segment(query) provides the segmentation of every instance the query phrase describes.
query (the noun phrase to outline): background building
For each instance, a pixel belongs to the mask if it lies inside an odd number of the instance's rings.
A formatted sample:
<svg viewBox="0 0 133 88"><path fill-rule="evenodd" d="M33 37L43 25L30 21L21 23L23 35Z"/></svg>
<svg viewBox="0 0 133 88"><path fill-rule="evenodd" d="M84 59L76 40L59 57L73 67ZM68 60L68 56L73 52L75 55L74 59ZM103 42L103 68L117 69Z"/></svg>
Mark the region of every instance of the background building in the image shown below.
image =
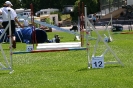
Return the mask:
<svg viewBox="0 0 133 88"><path fill-rule="evenodd" d="M133 5L133 0L125 0L128 6L129 5Z"/></svg>
<svg viewBox="0 0 133 88"><path fill-rule="evenodd" d="M125 5L126 3L125 4L126 0L100 0L100 5L101 13L104 14L108 14L122 7L122 5ZM130 0L132 1L133 1L133 0Z"/></svg>

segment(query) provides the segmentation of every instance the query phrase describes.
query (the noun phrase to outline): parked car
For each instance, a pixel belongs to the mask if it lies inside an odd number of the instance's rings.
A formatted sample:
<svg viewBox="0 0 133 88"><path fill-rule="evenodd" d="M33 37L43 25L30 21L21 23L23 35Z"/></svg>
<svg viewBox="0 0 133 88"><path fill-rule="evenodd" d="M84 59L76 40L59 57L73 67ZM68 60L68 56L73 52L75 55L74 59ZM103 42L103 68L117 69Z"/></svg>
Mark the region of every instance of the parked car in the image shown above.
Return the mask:
<svg viewBox="0 0 133 88"><path fill-rule="evenodd" d="M120 24L113 24L112 31L113 32L119 31L123 31L123 26Z"/></svg>

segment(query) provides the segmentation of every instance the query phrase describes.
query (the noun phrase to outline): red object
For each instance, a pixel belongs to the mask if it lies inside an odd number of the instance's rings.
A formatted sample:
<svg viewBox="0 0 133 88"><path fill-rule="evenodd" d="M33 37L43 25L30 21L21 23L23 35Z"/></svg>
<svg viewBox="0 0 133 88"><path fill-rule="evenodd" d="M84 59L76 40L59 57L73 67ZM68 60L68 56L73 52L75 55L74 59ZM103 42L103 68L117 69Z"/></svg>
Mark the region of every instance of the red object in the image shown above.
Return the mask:
<svg viewBox="0 0 133 88"><path fill-rule="evenodd" d="M34 44L35 42L37 47L37 45L36 34L34 22L34 15L33 8L33 4L31 2L30 6L31 10L31 22L33 27L32 28L32 38L33 47L34 49Z"/></svg>

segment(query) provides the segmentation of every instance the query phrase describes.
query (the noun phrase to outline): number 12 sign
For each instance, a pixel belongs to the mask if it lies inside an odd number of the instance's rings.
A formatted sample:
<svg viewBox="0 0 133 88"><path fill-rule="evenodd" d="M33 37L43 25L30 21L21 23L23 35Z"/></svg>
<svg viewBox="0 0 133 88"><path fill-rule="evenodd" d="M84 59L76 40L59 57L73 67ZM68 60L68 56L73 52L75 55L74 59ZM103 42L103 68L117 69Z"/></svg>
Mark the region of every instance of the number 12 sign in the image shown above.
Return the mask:
<svg viewBox="0 0 133 88"><path fill-rule="evenodd" d="M104 68L104 58L100 56L96 57L92 57L92 68Z"/></svg>

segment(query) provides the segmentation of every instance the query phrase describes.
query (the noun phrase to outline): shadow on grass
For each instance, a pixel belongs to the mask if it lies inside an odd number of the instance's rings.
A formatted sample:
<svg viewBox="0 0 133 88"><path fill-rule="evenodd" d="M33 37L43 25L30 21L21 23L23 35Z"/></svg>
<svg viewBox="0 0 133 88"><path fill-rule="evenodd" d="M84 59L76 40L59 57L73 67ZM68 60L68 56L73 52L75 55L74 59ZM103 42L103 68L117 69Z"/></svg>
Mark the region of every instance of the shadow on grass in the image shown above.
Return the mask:
<svg viewBox="0 0 133 88"><path fill-rule="evenodd" d="M88 71L93 69L91 67L90 69L86 67L84 68L82 68L76 71L76 72L83 71Z"/></svg>
<svg viewBox="0 0 133 88"><path fill-rule="evenodd" d="M124 66L117 65L119 66L108 66L104 67L108 69L109 68L124 68Z"/></svg>
<svg viewBox="0 0 133 88"><path fill-rule="evenodd" d="M5 48L2 50L6 51L10 51L10 49L9 48ZM12 50L15 50L15 48L12 48Z"/></svg>
<svg viewBox="0 0 133 88"><path fill-rule="evenodd" d="M75 72L84 71L88 71L97 70L110 69L115 69L113 68L117 69L115 68L121 69L119 68L124 68L124 66L123 66L117 65L119 66L107 66L103 68L86 68L88 67L82 68L80 69Z"/></svg>
<svg viewBox="0 0 133 88"><path fill-rule="evenodd" d="M2 50L8 51L11 49L7 48L5 49Z"/></svg>
<svg viewBox="0 0 133 88"><path fill-rule="evenodd" d="M6 71L2 72L1 70L0 75L6 75L10 73L8 72L4 72Z"/></svg>

